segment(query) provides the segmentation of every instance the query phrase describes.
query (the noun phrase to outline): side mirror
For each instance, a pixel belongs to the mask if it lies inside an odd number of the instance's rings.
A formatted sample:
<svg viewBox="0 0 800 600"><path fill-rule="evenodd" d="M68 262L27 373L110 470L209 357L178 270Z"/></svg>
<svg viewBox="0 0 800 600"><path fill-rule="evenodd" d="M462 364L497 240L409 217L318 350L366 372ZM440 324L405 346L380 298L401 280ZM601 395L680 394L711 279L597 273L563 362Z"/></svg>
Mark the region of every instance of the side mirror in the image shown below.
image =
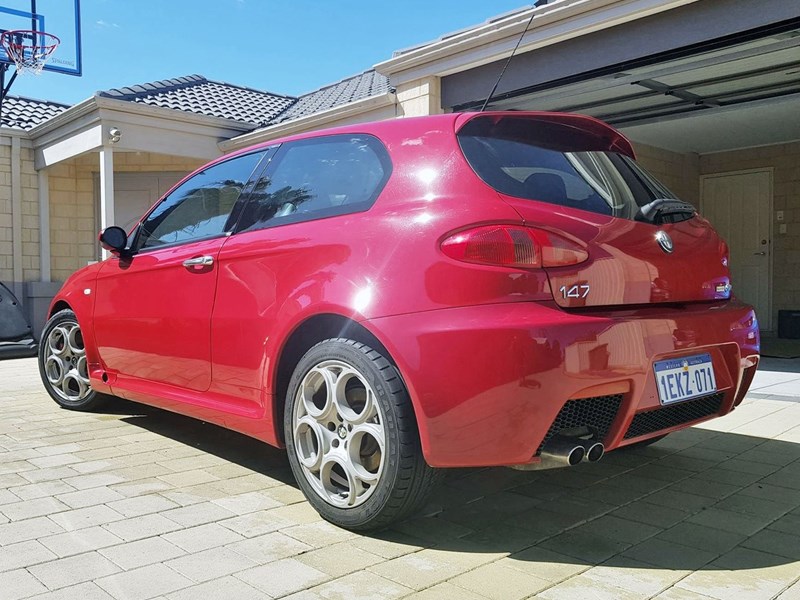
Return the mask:
<svg viewBox="0 0 800 600"><path fill-rule="evenodd" d="M115 226L111 226L101 231L98 238L101 245L104 249L118 255L123 253L125 250L128 242L127 233L121 227Z"/></svg>

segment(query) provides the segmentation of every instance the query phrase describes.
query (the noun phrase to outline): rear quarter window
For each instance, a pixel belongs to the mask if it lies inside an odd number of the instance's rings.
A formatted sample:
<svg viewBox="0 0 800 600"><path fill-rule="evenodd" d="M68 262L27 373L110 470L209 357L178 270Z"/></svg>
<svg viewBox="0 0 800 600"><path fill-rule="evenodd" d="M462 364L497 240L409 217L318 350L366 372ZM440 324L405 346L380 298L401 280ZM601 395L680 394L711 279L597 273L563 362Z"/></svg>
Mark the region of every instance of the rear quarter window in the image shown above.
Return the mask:
<svg viewBox="0 0 800 600"><path fill-rule="evenodd" d="M388 153L380 141L373 136L344 134L307 139L282 145L270 165L256 183L239 222L238 231L249 231L286 224L364 211L373 205L389 177L392 169Z"/></svg>

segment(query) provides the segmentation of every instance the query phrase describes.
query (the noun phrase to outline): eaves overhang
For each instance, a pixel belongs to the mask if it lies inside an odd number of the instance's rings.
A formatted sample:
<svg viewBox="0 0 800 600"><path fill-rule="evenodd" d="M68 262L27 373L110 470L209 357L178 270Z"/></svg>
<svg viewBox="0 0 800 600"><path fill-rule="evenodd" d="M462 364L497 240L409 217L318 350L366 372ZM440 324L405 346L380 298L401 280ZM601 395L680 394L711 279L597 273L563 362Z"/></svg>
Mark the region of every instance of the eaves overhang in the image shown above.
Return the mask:
<svg viewBox="0 0 800 600"><path fill-rule="evenodd" d="M399 54L374 66L374 70L389 77L393 86L424 77L449 75L503 59L510 55L533 15L531 26L524 35L516 53L523 53L654 14L699 1L699 0L562 0L526 10L475 27Z"/></svg>
<svg viewBox="0 0 800 600"><path fill-rule="evenodd" d="M253 129L253 124L216 117L102 97L96 95L74 106L28 132L35 148L35 169L41 169L88 152L95 151L107 146L120 151L141 151L208 159L214 158L220 154L217 145L220 141ZM114 144L110 142L109 131L113 126L123 131L120 140Z"/></svg>
<svg viewBox="0 0 800 600"><path fill-rule="evenodd" d="M220 150L226 153L287 136L325 127L337 121L362 114L380 108L395 105L397 101L395 93L391 92L368 97L341 105L292 120L259 129L219 143Z"/></svg>

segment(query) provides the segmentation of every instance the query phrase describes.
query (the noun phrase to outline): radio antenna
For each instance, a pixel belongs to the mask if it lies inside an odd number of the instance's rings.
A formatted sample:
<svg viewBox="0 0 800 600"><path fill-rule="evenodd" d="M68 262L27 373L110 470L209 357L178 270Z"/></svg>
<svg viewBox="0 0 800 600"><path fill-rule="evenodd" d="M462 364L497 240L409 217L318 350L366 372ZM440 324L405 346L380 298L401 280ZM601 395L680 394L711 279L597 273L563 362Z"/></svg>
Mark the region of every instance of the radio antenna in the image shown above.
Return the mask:
<svg viewBox="0 0 800 600"><path fill-rule="evenodd" d="M481 107L480 112L484 112L487 106L494 94L510 63L517 50L518 49L523 38L529 29L536 13L535 10L538 6L539 2L533 2L531 15L527 23L525 28L519 37L515 46L511 54L506 61L505 64L490 93Z"/></svg>

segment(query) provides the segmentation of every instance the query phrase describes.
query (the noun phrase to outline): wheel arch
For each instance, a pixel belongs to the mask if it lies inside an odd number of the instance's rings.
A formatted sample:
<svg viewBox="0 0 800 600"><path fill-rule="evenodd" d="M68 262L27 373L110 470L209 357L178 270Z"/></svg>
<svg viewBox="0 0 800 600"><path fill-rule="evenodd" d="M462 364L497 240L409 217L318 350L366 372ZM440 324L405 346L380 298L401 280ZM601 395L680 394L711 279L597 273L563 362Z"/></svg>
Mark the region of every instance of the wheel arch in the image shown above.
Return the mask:
<svg viewBox="0 0 800 600"><path fill-rule="evenodd" d="M288 337L279 354L276 368L272 382L272 404L273 420L278 438L281 442L285 441L283 422L285 399L291 377L297 364L305 353L316 344L324 340L334 338L348 338L365 344L379 352L396 367L402 380L403 376L387 348L379 338L362 324L342 315L331 313L325 313L311 316L299 324ZM412 408L415 403L412 397Z"/></svg>
<svg viewBox="0 0 800 600"><path fill-rule="evenodd" d="M72 310L72 308L66 301L62 300L57 300L52 306L48 314L48 318L50 318L54 315L62 310L66 310L67 309Z"/></svg>

